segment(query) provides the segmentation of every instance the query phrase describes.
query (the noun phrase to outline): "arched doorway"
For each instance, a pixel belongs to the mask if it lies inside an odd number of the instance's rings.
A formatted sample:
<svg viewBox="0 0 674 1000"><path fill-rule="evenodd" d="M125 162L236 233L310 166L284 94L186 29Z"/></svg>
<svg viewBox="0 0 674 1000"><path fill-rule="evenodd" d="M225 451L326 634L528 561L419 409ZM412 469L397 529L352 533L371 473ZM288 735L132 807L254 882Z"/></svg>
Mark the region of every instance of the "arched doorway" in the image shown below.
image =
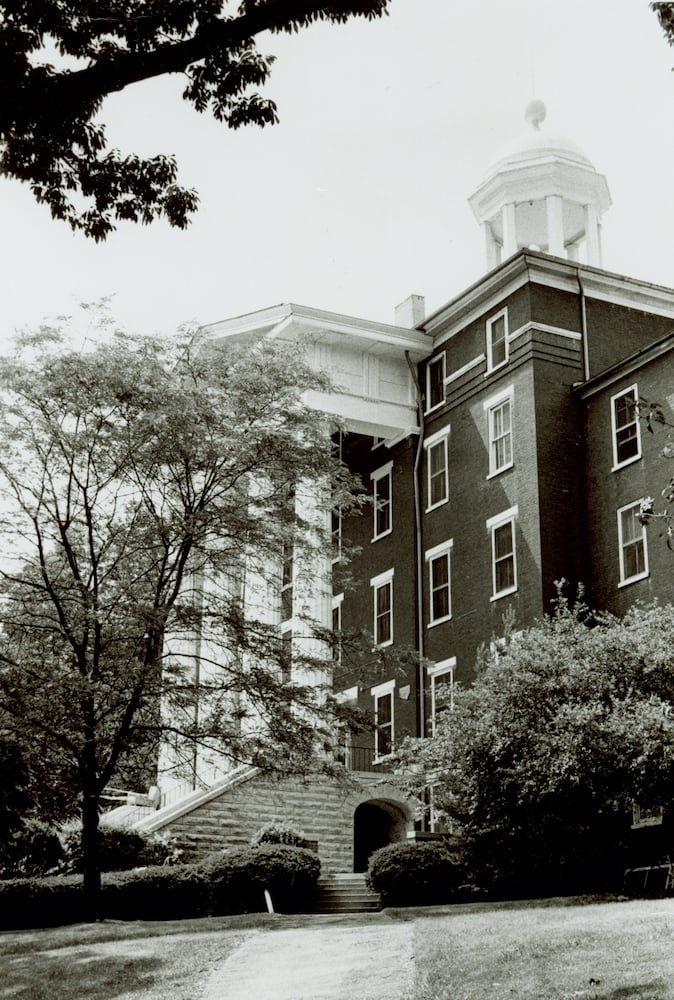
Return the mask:
<svg viewBox="0 0 674 1000"><path fill-rule="evenodd" d="M406 813L401 805L391 800L373 799L362 803L356 809L354 815L354 872L363 872L367 870L370 855L379 848L388 844L404 840L406 836L407 824Z"/></svg>

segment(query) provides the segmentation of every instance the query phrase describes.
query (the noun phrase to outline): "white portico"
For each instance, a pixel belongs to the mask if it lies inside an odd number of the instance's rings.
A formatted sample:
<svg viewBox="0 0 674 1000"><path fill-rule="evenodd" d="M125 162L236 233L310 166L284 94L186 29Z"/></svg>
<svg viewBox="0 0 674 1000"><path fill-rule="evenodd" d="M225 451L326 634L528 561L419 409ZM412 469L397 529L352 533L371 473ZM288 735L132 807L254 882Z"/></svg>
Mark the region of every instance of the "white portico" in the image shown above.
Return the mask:
<svg viewBox="0 0 674 1000"><path fill-rule="evenodd" d="M431 352L432 340L412 325L423 320L423 299L413 296L396 309L396 319L409 322L410 326L383 324L294 304L284 304L203 327L203 334L212 339L226 338L241 343L267 338L298 345L306 361L331 379L334 391L309 393L308 403L334 418L347 430L389 440L418 431L416 389L412 369Z"/></svg>

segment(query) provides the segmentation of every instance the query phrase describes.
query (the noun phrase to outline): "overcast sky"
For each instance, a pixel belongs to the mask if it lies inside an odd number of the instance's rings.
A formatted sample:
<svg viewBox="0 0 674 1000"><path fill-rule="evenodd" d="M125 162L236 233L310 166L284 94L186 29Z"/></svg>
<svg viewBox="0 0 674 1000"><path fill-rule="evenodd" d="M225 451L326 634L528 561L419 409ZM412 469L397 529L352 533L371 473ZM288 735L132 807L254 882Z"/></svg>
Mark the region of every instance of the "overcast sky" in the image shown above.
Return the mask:
<svg viewBox="0 0 674 1000"><path fill-rule="evenodd" d="M202 205L185 233L159 223L147 228L125 225L99 246L54 221L18 183L0 179L2 307L0 333L5 340L16 327L35 325L47 316L72 312L78 304L114 294L114 310L128 327L139 331L172 330L183 322L207 323L288 301L392 323L394 306L411 293L425 294L429 313L485 272L482 235L466 202L502 146L527 129L523 109L534 94L548 105L546 130L575 139L608 180L613 202L604 223L604 267L622 273L674 287L674 50L669 49L646 0L392 0L388 19L337 26L318 25L295 36L262 39L261 49L278 54L268 91L278 102L281 124L273 128L230 131L182 103L179 76L138 86L105 102L103 113L112 143L123 151L177 154L181 183L198 188Z"/></svg>

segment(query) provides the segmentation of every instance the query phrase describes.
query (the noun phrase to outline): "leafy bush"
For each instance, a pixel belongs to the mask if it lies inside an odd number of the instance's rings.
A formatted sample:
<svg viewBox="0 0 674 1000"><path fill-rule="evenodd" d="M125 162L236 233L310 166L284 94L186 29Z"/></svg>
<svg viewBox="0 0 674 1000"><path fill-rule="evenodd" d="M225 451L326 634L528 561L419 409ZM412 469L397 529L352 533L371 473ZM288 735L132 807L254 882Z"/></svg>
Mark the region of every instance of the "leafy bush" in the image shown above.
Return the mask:
<svg viewBox="0 0 674 1000"><path fill-rule="evenodd" d="M23 928L46 927L81 922L85 917L85 911L81 877L77 875L67 876L60 875L43 878L11 879L0 882L0 926L3 930Z"/></svg>
<svg viewBox="0 0 674 1000"><path fill-rule="evenodd" d="M20 878L41 876L57 870L63 859L63 849L57 831L41 821L30 819L23 821L22 827L15 833L10 843L6 844L0 858L0 878Z"/></svg>
<svg viewBox="0 0 674 1000"><path fill-rule="evenodd" d="M182 919L205 916L209 910L209 884L202 869L194 865L185 864L168 866L154 866L131 872L110 872L103 877L102 912L106 918L125 920L161 920Z"/></svg>
<svg viewBox="0 0 674 1000"><path fill-rule="evenodd" d="M413 843L400 842L388 845L374 852L370 859L366 882L371 889L380 894L384 906L412 906L448 902L457 896L462 877L461 870L443 842Z"/></svg>
<svg viewBox="0 0 674 1000"><path fill-rule="evenodd" d="M307 848L310 842L303 831L295 828L279 820L274 819L257 831L251 840L251 846L257 846L261 844L276 844Z"/></svg>
<svg viewBox="0 0 674 1000"><path fill-rule="evenodd" d="M261 912L266 909L264 890L269 890L276 911L297 912L309 905L315 895L321 865L316 854L303 848L285 845L262 844L257 847L236 849L215 854L203 864L203 870L210 883L210 904L213 913Z"/></svg>
<svg viewBox="0 0 674 1000"><path fill-rule="evenodd" d="M149 866L175 862L181 853L174 841L168 836L148 835L126 828L113 827L102 824L98 831L99 864L102 872L125 871L142 866ZM83 870L83 861L81 843L81 825L72 825L62 835L64 858L63 868L66 872L79 873Z"/></svg>

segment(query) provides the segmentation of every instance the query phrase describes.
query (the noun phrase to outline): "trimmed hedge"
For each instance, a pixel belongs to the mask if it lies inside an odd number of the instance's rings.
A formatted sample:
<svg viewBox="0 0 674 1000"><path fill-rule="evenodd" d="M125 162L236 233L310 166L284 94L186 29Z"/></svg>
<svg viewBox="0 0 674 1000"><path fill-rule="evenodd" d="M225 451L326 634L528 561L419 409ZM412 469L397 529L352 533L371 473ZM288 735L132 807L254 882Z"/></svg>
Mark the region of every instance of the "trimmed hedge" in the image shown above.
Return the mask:
<svg viewBox="0 0 674 1000"><path fill-rule="evenodd" d="M140 833L131 829L108 826L102 823L97 830L98 851L100 868L102 872L126 871L142 866L163 864L171 856L172 848L167 839ZM75 824L62 835L65 870L70 873L81 873L83 869L83 857L81 843L81 825Z"/></svg>
<svg viewBox="0 0 674 1000"><path fill-rule="evenodd" d="M258 846L262 844L278 844L303 848L309 848L310 842L303 831L296 828L279 820L272 820L257 831L251 840L251 846Z"/></svg>
<svg viewBox="0 0 674 1000"><path fill-rule="evenodd" d="M315 895L320 868L320 861L315 853L304 848L263 843L256 847L225 851L208 859L203 866L209 880L211 905L213 913L260 912L266 909L264 890L269 890L275 910L287 912L299 912L311 903Z"/></svg>
<svg viewBox="0 0 674 1000"><path fill-rule="evenodd" d="M134 871L104 873L102 877L100 917L122 920L163 920L249 912L265 912L264 890L269 889L275 909L286 912L300 912L310 905L315 895L320 866L317 856L309 850L281 845L263 845L222 852L199 865L154 866ZM0 930L53 926L80 922L86 919L81 875L62 875L43 878L0 880Z"/></svg>
<svg viewBox="0 0 674 1000"><path fill-rule="evenodd" d="M429 905L449 902L458 897L462 876L461 870L454 860L445 844L440 842L416 843L401 842L388 845L374 852L370 859L366 882L373 891L379 893L383 906L406 906Z"/></svg>

